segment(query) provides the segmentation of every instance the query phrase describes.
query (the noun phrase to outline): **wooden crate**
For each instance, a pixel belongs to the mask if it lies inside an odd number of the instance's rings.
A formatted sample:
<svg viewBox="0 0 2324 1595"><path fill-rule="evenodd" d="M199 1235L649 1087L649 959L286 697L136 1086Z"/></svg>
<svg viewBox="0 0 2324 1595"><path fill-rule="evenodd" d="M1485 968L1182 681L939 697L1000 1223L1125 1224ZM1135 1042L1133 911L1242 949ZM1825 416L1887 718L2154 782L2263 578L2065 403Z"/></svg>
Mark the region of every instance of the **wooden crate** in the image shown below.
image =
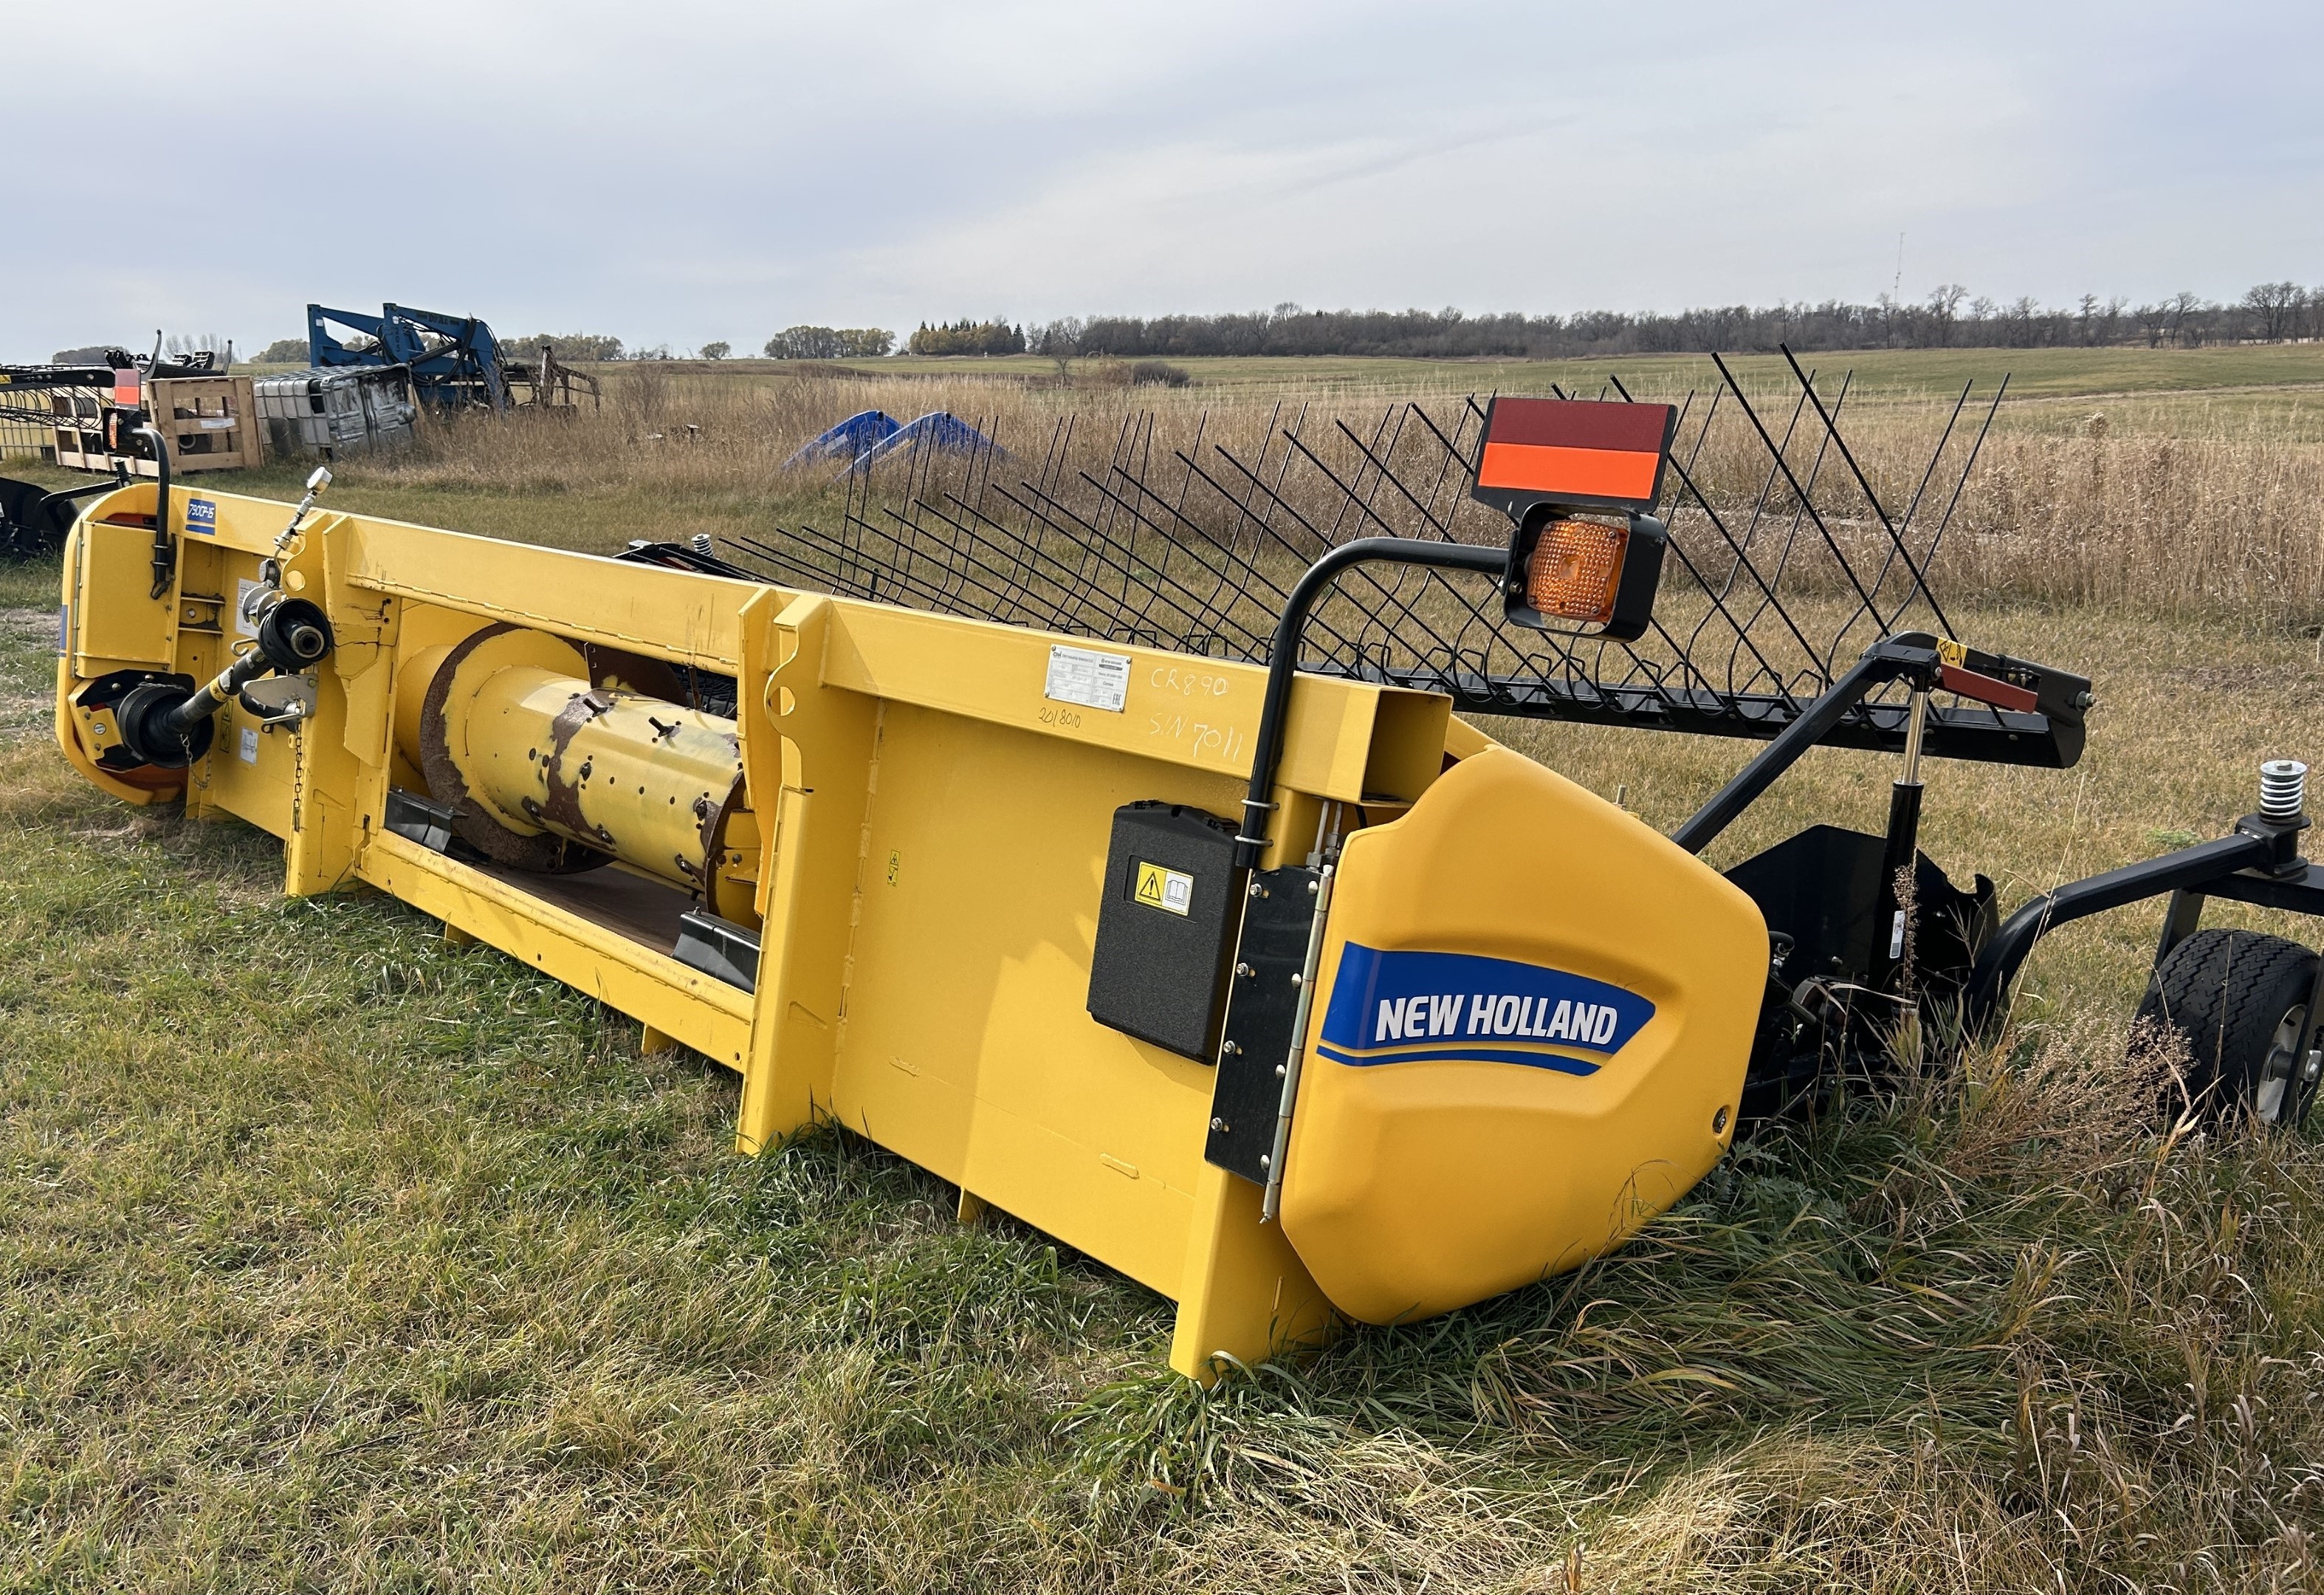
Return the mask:
<svg viewBox="0 0 2324 1595"><path fill-rule="evenodd" d="M54 451L57 465L70 469L109 472L112 465L105 450L103 410L110 393L101 389L52 390L48 397L54 419Z"/></svg>
<svg viewBox="0 0 2324 1595"><path fill-rule="evenodd" d="M264 463L265 428L257 416L252 378L245 375L149 379L143 384L143 402L170 449L173 475L207 471L251 468ZM106 453L97 404L58 397L57 463L69 468L109 472L114 457ZM156 475L155 461L132 457L124 462L134 475Z"/></svg>
<svg viewBox="0 0 2324 1595"><path fill-rule="evenodd" d="M257 415L253 379L246 375L152 379L144 384L145 405L170 446L173 473L256 467L263 463L265 429ZM153 462L135 461L131 467L140 475L153 475Z"/></svg>

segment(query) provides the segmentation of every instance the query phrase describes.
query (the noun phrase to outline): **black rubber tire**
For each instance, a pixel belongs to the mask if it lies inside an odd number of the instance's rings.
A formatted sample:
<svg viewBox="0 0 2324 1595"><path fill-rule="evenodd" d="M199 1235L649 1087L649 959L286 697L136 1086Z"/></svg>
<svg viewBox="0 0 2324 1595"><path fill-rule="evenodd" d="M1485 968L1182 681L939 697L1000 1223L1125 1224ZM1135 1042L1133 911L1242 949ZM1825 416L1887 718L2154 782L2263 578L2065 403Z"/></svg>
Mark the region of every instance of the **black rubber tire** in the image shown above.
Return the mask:
<svg viewBox="0 0 2324 1595"><path fill-rule="evenodd" d="M2302 1017L2314 991L2319 955L2303 945L2278 936L2229 929L2200 929L2184 939L2161 962L2138 1011L2135 1035L2156 1027L2175 1030L2185 1041L2190 1059L2181 1098L2178 1083L2166 1087L2163 1108L2174 1119L2191 1097L2200 1116L2216 1123L2244 1116L2287 1128L2299 1125L2314 1099L2317 1082L2305 1076L2304 1049L2297 1046Z"/></svg>

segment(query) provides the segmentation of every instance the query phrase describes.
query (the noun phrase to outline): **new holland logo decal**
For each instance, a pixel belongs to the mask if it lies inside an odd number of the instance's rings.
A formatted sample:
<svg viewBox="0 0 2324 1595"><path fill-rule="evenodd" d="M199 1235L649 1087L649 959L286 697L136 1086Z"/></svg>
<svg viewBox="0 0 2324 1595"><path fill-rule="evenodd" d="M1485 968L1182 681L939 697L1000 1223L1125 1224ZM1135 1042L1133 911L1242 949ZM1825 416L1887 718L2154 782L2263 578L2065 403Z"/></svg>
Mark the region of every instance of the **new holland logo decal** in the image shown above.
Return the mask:
<svg viewBox="0 0 2324 1595"><path fill-rule="evenodd" d="M1655 1004L1632 991L1574 973L1515 961L1462 954L1378 950L1350 942L1342 954L1322 1031L1320 1053L1338 1063L1360 1066L1432 1060L1499 1062L1588 1075L1619 1051L1654 1016Z"/></svg>

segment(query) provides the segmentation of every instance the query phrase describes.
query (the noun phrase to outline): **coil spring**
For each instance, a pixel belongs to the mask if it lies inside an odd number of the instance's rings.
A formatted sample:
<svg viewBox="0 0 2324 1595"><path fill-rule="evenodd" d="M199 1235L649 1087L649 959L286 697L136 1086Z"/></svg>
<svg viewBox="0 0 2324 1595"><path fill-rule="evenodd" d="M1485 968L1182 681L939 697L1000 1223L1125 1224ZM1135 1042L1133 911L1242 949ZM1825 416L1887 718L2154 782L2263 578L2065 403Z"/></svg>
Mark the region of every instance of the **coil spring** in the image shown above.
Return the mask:
<svg viewBox="0 0 2324 1595"><path fill-rule="evenodd" d="M2261 765L2260 812L2267 819L2281 821L2297 820L2304 812L2304 788L2309 766L2300 761L2287 759L2266 761Z"/></svg>

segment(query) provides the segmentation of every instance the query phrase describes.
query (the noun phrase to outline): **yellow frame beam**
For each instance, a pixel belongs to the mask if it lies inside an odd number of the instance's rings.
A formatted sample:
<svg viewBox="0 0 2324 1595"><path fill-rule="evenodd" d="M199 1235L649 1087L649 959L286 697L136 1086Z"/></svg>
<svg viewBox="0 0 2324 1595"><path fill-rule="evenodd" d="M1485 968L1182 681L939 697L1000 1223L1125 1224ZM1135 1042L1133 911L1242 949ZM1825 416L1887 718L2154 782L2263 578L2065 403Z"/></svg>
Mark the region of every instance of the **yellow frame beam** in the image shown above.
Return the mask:
<svg viewBox="0 0 2324 1595"><path fill-rule="evenodd" d="M1213 1072L1095 1024L1083 1008L1110 815L1123 802L1158 797L1232 816L1257 734L1267 672L1258 667L1049 634L342 514L313 517L284 584L327 608L338 646L319 677L318 712L295 731L244 739L226 714L216 749L189 773L189 807L260 825L286 841L286 890L301 895L360 883L385 891L641 1021L650 1047L678 1041L743 1074L737 1146L753 1153L833 1116L959 1184L964 1217L996 1204L1053 1231L1178 1300L1172 1366L1207 1378L1219 1353L1247 1361L1326 1328L1331 1312L1277 1227L1259 1222L1259 1191L1201 1159ZM759 819L761 937L755 992L741 991L522 887L384 830L388 792L415 780L392 732L406 663L501 622L734 677L747 793ZM1436 776L1452 725L1443 698L1341 679L1304 678L1286 728L1273 864L1300 857L1326 802L1410 804ZM208 674L235 645L230 610L288 517L280 503L184 488L174 493L180 573L152 662ZM115 618L146 599L119 549L98 573L76 547L57 733L81 773L132 802L146 796L104 777L78 747L65 701L91 605ZM1058 701L1047 689L1056 648L1092 649L1129 660L1120 709ZM981 1006L938 1012L913 991L918 970L940 963ZM224 628L182 629L188 579L230 613ZM216 506L215 533L184 533L182 507L197 493ZM88 513L151 510L152 486L99 499Z"/></svg>

